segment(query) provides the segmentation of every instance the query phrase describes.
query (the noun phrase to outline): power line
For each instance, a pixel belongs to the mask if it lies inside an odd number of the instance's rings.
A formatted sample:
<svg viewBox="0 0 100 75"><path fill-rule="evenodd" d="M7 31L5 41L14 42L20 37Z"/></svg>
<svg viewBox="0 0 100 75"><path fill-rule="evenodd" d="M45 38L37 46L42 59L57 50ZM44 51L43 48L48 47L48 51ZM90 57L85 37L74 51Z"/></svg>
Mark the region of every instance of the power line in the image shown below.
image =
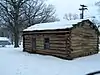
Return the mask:
<svg viewBox="0 0 100 75"><path fill-rule="evenodd" d="M80 19L83 19L84 17L84 11L87 10L87 6L83 5L79 5L82 7L78 9L81 11L82 11L80 15Z"/></svg>

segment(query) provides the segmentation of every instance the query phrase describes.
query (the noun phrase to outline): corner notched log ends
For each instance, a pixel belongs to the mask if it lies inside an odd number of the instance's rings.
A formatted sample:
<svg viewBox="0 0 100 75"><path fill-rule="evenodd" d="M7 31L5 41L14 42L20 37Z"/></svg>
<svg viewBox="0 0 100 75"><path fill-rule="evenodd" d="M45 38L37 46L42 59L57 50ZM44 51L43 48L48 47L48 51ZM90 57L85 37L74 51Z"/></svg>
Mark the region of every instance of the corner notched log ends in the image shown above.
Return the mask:
<svg viewBox="0 0 100 75"><path fill-rule="evenodd" d="M79 57L81 57L91 55L98 53L99 49L99 45L98 47L99 42L98 29L91 21L92 20L87 20L79 19L81 20L76 20L61 22L47 23L37 24L28 28L23 31L23 51L29 52L31 53L35 53L47 55L50 55L62 58L71 60L72 59Z"/></svg>

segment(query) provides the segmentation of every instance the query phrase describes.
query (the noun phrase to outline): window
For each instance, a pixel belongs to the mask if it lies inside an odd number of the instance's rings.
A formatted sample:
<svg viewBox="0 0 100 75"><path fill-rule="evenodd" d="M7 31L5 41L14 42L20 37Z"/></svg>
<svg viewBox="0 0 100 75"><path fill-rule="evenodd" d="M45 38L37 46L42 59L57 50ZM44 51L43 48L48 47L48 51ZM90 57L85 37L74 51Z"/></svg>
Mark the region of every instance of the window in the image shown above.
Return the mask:
<svg viewBox="0 0 100 75"><path fill-rule="evenodd" d="M45 38L44 41L44 49L49 49L50 47L49 38Z"/></svg>

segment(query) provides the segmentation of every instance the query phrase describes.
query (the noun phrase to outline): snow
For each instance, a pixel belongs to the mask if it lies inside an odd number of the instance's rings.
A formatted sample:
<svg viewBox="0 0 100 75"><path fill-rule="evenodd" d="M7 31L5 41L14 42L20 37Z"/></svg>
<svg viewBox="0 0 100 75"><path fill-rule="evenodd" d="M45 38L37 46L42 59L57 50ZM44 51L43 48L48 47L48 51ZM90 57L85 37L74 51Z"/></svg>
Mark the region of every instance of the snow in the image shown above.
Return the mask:
<svg viewBox="0 0 100 75"><path fill-rule="evenodd" d="M78 24L76 23L80 22L84 20L88 20L86 19L79 19L75 20L68 20L70 21L64 20L56 22L44 23L36 24L31 26L26 29L22 30L24 31L28 31L41 30L46 30L59 29L64 29L73 27L73 24ZM91 20L90 18L89 20Z"/></svg>
<svg viewBox="0 0 100 75"><path fill-rule="evenodd" d="M10 40L6 37L0 37L0 41L8 41Z"/></svg>
<svg viewBox="0 0 100 75"><path fill-rule="evenodd" d="M0 75L86 75L88 73L96 71L100 71L100 54L90 55L92 56L83 57L68 61L69 60L65 60L51 56L48 56L36 54L30 54L26 52L22 52L22 48L0 48Z"/></svg>

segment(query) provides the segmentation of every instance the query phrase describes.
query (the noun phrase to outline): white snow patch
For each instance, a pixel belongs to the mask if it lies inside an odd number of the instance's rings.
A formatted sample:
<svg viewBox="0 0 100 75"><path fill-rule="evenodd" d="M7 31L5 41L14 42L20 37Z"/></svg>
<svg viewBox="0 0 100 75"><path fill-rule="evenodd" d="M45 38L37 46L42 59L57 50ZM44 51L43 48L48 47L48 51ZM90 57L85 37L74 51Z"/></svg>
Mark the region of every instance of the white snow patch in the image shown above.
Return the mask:
<svg viewBox="0 0 100 75"><path fill-rule="evenodd" d="M26 29L22 30L24 31L28 31L39 30L46 30L59 29L64 29L73 27L73 24L78 24L76 23L80 22L84 20L88 20L86 19L78 19L76 20L72 20L68 21L66 20L55 22L48 23L44 23L36 24L31 26ZM90 21L92 20L90 19L89 19Z"/></svg>
<svg viewBox="0 0 100 75"><path fill-rule="evenodd" d="M85 75L90 72L99 71L100 71L100 54L97 54L85 57L78 58L70 61L61 59L54 57L50 56L46 56L37 54L31 54L24 52L22 52L22 48L0 48L0 75Z"/></svg>
<svg viewBox="0 0 100 75"><path fill-rule="evenodd" d="M6 37L0 37L0 40L3 41L11 41Z"/></svg>

